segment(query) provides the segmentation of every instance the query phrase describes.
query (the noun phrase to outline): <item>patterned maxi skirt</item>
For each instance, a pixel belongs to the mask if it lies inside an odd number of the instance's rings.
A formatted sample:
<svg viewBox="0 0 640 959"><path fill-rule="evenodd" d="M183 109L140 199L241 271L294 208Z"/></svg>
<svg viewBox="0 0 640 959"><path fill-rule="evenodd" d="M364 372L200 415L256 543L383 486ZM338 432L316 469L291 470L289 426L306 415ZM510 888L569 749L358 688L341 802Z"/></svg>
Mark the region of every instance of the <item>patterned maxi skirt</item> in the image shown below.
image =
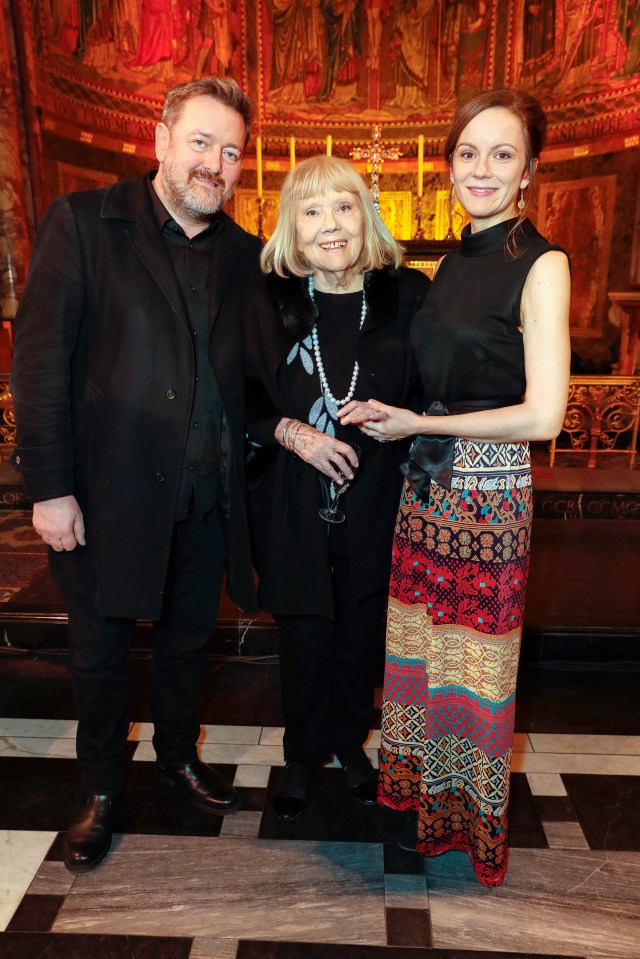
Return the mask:
<svg viewBox="0 0 640 959"><path fill-rule="evenodd" d="M529 555L532 497L528 444L493 444L456 440L451 491L432 481L427 505L405 481L394 534L382 717L381 768L379 802L398 810L418 809L418 852L428 857L450 850L468 851L478 879L488 887L502 884L508 863L507 812L517 673Z"/></svg>

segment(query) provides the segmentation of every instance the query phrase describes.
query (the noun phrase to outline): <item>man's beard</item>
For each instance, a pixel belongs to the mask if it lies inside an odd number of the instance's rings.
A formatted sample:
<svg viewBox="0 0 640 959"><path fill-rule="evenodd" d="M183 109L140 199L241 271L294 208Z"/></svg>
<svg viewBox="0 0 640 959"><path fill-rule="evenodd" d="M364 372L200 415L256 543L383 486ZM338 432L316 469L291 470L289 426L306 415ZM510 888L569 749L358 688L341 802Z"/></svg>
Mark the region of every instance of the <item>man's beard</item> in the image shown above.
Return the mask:
<svg viewBox="0 0 640 959"><path fill-rule="evenodd" d="M208 222L231 198L235 192L236 184L229 188L225 188L224 180L203 166L189 171L187 183L183 184L178 181L174 171L173 161L165 159L160 174L163 191L171 211L193 222ZM201 177L208 180L217 185L216 192L207 191L210 195L206 198L195 194L198 189L198 185L193 186L195 177ZM200 186L200 191L204 192L208 188Z"/></svg>

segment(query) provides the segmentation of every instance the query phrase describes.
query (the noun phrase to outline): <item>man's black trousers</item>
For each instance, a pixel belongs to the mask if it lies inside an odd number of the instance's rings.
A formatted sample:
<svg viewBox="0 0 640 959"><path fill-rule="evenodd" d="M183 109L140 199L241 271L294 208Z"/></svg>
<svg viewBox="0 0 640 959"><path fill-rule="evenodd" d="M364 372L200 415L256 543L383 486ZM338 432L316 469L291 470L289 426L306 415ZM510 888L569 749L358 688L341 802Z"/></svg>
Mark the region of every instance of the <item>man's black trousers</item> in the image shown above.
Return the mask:
<svg viewBox="0 0 640 959"><path fill-rule="evenodd" d="M191 762L197 755L196 745L200 729L197 710L210 642L215 625L225 562L223 531L218 506L204 517L195 515L175 524L162 618L153 628L151 682L151 713L154 726L153 744L158 758L163 764L176 766ZM94 601L64 589L63 597L69 616L68 637L71 673L78 718L77 753L81 767L83 789L90 794L114 794L121 791L124 780L126 743L130 720L130 673L129 652L135 628L135 620L108 618L100 614Z"/></svg>

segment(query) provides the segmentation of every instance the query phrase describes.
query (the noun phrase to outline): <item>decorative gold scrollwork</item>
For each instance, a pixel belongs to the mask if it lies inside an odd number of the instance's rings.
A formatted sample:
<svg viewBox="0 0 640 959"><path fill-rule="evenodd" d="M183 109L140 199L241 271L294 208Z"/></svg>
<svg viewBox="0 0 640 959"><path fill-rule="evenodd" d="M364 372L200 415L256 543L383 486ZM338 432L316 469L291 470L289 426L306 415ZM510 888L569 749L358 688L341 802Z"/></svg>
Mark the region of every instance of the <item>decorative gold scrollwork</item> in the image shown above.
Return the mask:
<svg viewBox="0 0 640 959"><path fill-rule="evenodd" d="M640 415L640 376L573 376L571 380L567 410L561 435L566 434L570 444L568 448L558 448L555 439L550 444L550 466L554 465L557 454L582 453L588 456L588 466L592 468L596 466L597 457L608 453L627 454L629 469L634 468Z"/></svg>
<svg viewBox="0 0 640 959"><path fill-rule="evenodd" d="M8 377L0 380L0 460L7 459L15 445L16 439L16 434L15 417L13 407L12 398L9 389Z"/></svg>
<svg viewBox="0 0 640 959"><path fill-rule="evenodd" d="M558 448L556 439L550 443L550 466L554 466L557 456L565 454L582 454L588 457L588 466L592 468L596 466L597 457L608 454L625 454L628 458L628 468L634 468L637 453L636 449L640 419L640 376L573 376L571 380L567 410L561 435L568 435L569 447ZM7 374L0 380L0 459L8 459L16 440L15 418Z"/></svg>

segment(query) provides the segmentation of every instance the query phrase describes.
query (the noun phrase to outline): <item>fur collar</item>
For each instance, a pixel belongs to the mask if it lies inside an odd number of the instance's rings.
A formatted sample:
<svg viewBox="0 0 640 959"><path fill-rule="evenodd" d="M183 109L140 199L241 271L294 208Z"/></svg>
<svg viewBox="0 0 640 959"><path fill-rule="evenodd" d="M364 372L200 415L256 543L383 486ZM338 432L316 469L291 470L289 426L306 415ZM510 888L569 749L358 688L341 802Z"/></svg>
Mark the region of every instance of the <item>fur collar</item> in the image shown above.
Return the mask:
<svg viewBox="0 0 640 959"><path fill-rule="evenodd" d="M291 277L283 278L272 272L267 275L267 284L274 308L284 327L296 340L302 340L309 334L318 316L317 307L308 295L306 278ZM368 328L382 325L395 321L399 304L399 271L391 267L365 273L365 295L367 303L367 318L364 325Z"/></svg>

